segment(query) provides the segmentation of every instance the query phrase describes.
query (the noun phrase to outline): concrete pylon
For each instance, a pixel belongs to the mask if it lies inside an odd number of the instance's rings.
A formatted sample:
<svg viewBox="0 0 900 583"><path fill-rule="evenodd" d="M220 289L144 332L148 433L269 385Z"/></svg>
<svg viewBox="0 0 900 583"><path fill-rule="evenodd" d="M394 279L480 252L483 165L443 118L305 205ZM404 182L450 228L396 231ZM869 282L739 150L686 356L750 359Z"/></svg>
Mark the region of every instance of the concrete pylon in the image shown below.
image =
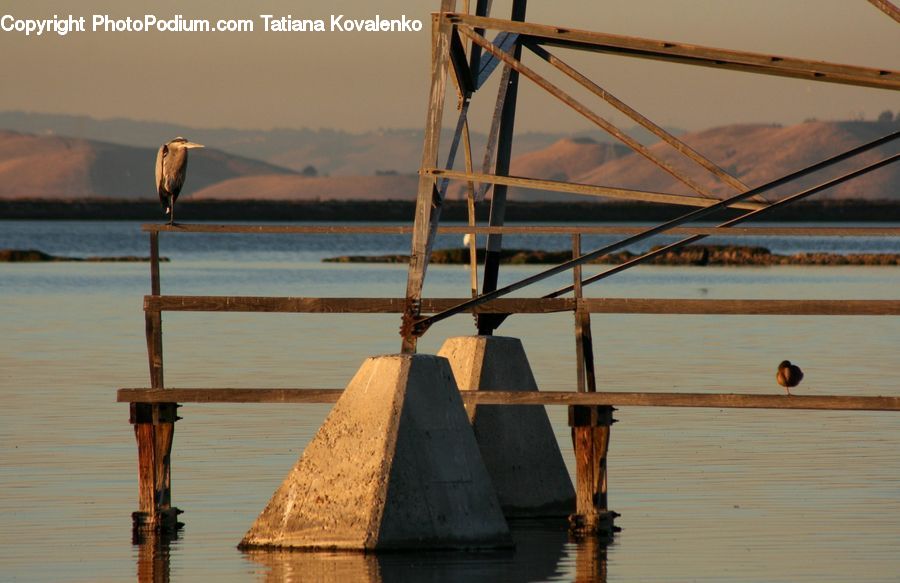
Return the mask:
<svg viewBox="0 0 900 583"><path fill-rule="evenodd" d="M467 409L482 456L490 474L504 512L509 517L568 516L575 509L575 492L545 408L531 405L472 405ZM497 390L538 391L537 386L521 341L516 338L492 336L466 336L447 339L437 355L448 358L460 390Z"/></svg>
<svg viewBox="0 0 900 583"><path fill-rule="evenodd" d="M355 550L450 548L497 548L511 545L510 533L487 471L483 463L447 360L433 355L386 355L366 359L296 464L238 546L242 547L325 548Z"/></svg>

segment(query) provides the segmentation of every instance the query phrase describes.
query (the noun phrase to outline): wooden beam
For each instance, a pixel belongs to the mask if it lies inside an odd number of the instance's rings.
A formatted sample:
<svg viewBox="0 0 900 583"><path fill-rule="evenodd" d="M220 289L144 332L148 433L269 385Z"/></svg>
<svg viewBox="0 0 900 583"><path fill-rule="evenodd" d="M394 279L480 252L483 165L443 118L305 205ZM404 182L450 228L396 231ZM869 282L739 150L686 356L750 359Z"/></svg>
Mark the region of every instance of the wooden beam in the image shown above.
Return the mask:
<svg viewBox="0 0 900 583"><path fill-rule="evenodd" d="M177 516L179 511L171 506L171 452L174 435L174 423L177 419L175 403L170 401L151 404L131 404L130 420L133 425L138 451L138 494L139 510L133 514L133 525L136 531L170 531L178 528ZM145 312L145 328L151 387L157 390L164 390L164 377L162 331L162 313L158 312ZM159 262L159 232L151 231L150 235L151 297L160 297L161 288Z"/></svg>
<svg viewBox="0 0 900 583"><path fill-rule="evenodd" d="M142 224L141 231L146 232L196 233L265 234L315 234L319 235L342 234L409 234L413 232L413 226L364 225L251 225L229 224L194 224L178 223L173 225L152 223L154 224Z"/></svg>
<svg viewBox="0 0 900 583"><path fill-rule="evenodd" d="M717 300L697 299L655 299L633 298L589 298L583 300L585 308L589 313L630 314L726 315L765 315L824 316L900 315L900 300L774 300L752 299L721 299Z"/></svg>
<svg viewBox="0 0 900 583"><path fill-rule="evenodd" d="M150 231L150 263L151 285L151 293L154 295L158 295L161 293L159 255L159 231Z"/></svg>
<svg viewBox="0 0 900 583"><path fill-rule="evenodd" d="M413 232L413 226L333 225L259 225L177 224L171 226L167 224L145 224L140 228L145 232L293 234L311 234L320 235L343 234L380 234L407 235ZM677 227L669 230L668 234L679 235L697 234L737 236L801 236L900 237L900 227L744 227L736 228L714 227ZM476 233L481 234L499 233L506 234L635 234L643 231L647 228L623 225L615 226L528 225L524 226L452 226L444 225L439 227L438 232L444 234ZM450 178L463 179L467 176L492 176L473 174L451 176L445 171L440 171ZM495 177L499 179L515 179L515 177Z"/></svg>
<svg viewBox="0 0 900 583"><path fill-rule="evenodd" d="M725 299L605 298L589 298L581 300L585 310L591 313L624 314L738 315L900 315L900 300L793 300ZM331 298L235 296L150 296L144 297L144 310L149 313L165 311L202 312L251 312L353 314L403 313L405 298ZM577 305L572 298L501 298L464 310L468 313L497 313L501 314L524 313L537 314L574 311ZM436 313L465 301L460 298L427 298L422 300L421 313Z"/></svg>
<svg viewBox="0 0 900 583"><path fill-rule="evenodd" d="M344 389L311 389L289 388L280 389L262 388L188 388L168 389L122 388L117 391L117 402L161 403L173 400L179 403L335 403L342 393Z"/></svg>
<svg viewBox="0 0 900 583"><path fill-rule="evenodd" d="M425 174L437 177L504 185L530 189L568 193L589 196L601 196L609 198L700 207L710 207L720 200L695 196L660 193L569 182L514 176L465 172L435 168L426 168ZM753 210L763 208L764 204L745 201L739 201L728 206L735 208Z"/></svg>
<svg viewBox="0 0 900 583"><path fill-rule="evenodd" d="M416 207L403 315L401 325L401 352L415 353L417 337L411 334L410 326L420 313L419 304L443 202L443 198L439 192L434 178L420 174L418 185ZM442 14L434 15L432 21L432 50L430 94L425 126L424 144L420 168L433 167L437 165L445 96L446 82L449 65L448 59L451 27ZM442 2L442 8L448 5Z"/></svg>
<svg viewBox="0 0 900 583"><path fill-rule="evenodd" d="M795 395L788 396L777 392L773 382L772 394L724 393L609 392L545 391L459 391L466 404L522 405L595 405L624 406L722 408L900 411L900 396ZM334 403L341 396L343 389L267 388L175 388L166 389L122 388L117 391L117 402L142 403L162 403L172 401L180 403Z"/></svg>
<svg viewBox="0 0 900 583"><path fill-rule="evenodd" d="M867 0L873 5L898 22L900 22L900 9L888 0Z"/></svg>
<svg viewBox="0 0 900 583"><path fill-rule="evenodd" d="M613 422L613 406L587 406L578 405L569 407L569 423L571 430L576 470L576 512L569 516L569 531L578 534L599 534L611 537L615 531L613 521L617 514L609 511L607 491L607 461L611 426Z"/></svg>
<svg viewBox="0 0 900 583"><path fill-rule="evenodd" d="M900 89L900 72L885 69L839 64L774 55L722 49L704 46L594 32L570 28L449 13L444 17L452 23L487 29L517 33L550 45L693 65L826 82L894 90Z"/></svg>
<svg viewBox="0 0 900 583"><path fill-rule="evenodd" d="M403 313L406 303L405 298L325 298L291 297L227 296L144 296L144 310L150 313L163 311L212 312L249 312L354 314ZM571 311L575 308L574 300L567 298L504 298L503 300L482 306L469 313L549 313ZM456 298L426 298L421 301L421 312L433 313L453 306L464 300Z"/></svg>

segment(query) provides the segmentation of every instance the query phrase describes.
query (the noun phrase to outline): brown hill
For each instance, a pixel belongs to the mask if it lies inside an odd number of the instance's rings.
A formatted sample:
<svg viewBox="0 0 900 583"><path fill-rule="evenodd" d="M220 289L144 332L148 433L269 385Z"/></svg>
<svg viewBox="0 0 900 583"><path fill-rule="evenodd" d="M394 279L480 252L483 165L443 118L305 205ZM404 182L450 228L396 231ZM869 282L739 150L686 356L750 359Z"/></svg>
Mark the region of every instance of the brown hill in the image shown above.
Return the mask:
<svg viewBox="0 0 900 583"><path fill-rule="evenodd" d="M40 136L0 130L0 198L83 198L88 197L155 198L153 171L156 149L133 147L98 141L51 136ZM810 122L787 127L766 125L733 125L682 136L688 143L751 187L758 185L898 129L898 122L859 122ZM354 199L387 199L414 200L417 178L411 174L353 175L307 177L282 167L221 152L211 147L193 151L184 196L211 199L259 198L277 200ZM640 156L621 147L579 138L557 140L547 146L531 149L516 143L517 155L510 166L513 175L673 193L691 193L687 187ZM900 200L900 165L895 164L818 195L814 198L851 198ZM390 170L404 158L420 156L409 147L406 132L373 133L359 155L368 160L371 150L383 147L382 170ZM664 144L658 143L649 148L721 197L735 192ZM786 189L792 191L898 150L896 143ZM513 200L593 200L575 195L513 189L510 196ZM328 159L327 139L323 146L308 151L307 165L318 167ZM299 168L303 144L284 150ZM449 198L461 198L462 183L452 182ZM525 146L538 142L538 137L523 136ZM363 163L362 158L342 168L346 171ZM353 159L353 152L337 155L342 160ZM476 160L482 153L475 145Z"/></svg>
<svg viewBox="0 0 900 583"><path fill-rule="evenodd" d="M195 200L217 199L312 200L342 199L359 200L415 200L418 182L417 176L403 175L315 177L284 174L240 177L224 181L199 190L190 197Z"/></svg>
<svg viewBox="0 0 900 583"><path fill-rule="evenodd" d="M560 181L573 181L578 177L610 161L629 154L630 150L626 146L607 143L600 143L588 137L562 138L544 148L522 154L513 158L510 164L510 175ZM510 197L519 200L546 200L577 199L573 196L548 194L544 192L525 189L513 189ZM463 182L454 182L448 194L453 198L463 198L465 194Z"/></svg>
<svg viewBox="0 0 900 583"><path fill-rule="evenodd" d="M510 165L510 174L520 176L553 180L570 181L576 177L584 174L607 162L628 154L630 150L625 146L597 142L589 138L564 138L546 148L521 155L513 159Z"/></svg>
<svg viewBox="0 0 900 583"><path fill-rule="evenodd" d="M0 198L59 198L104 197L131 198L156 196L154 170L156 149L125 146L103 142L54 136L40 136L0 130ZM185 194L234 177L263 174L293 174L291 171L259 161L226 154L212 148L191 151Z"/></svg>
<svg viewBox="0 0 900 583"><path fill-rule="evenodd" d="M787 127L767 125L732 125L680 136L683 140L750 187L755 187L898 129L898 124L889 122L826 122L812 121ZM633 153L604 164L577 177L576 182L627 188L684 194L693 193L688 187L641 156ZM895 164L815 195L818 199L833 198L900 199L900 165ZM736 192L678 154L666 144L659 143L649 147L651 151L677 168L681 169L719 198ZM861 155L854 160L837 165L829 170L780 189L776 193L795 192L804 186L815 184L886 156L897 151L897 145L890 145Z"/></svg>

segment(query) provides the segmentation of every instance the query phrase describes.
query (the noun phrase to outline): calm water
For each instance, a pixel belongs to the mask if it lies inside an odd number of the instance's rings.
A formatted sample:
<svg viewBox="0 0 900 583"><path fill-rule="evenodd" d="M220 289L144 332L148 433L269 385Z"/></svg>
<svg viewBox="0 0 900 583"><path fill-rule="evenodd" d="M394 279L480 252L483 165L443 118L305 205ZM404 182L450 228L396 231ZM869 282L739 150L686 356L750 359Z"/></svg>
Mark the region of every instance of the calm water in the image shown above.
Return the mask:
<svg viewBox="0 0 900 583"><path fill-rule="evenodd" d="M173 454L173 497L187 525L177 540L157 548L132 544L130 513L136 509L136 453L126 405L115 403L115 388L148 385L141 305L150 285L147 264L0 264L0 581L122 581L165 565L172 581L384 580L481 581L899 581L900 569L900 418L896 413L624 408L617 412L610 452L610 504L624 529L608 549L570 542L559 524L524 523L516 526L517 553L368 556L290 553L242 553L234 548L326 416L328 405L184 405ZM775 365L785 357L799 363L806 373L800 394L900 395L900 320L891 317L595 316L593 327L601 390L770 393L782 390L774 384ZM352 316L168 313L164 317L167 386L342 387L366 356L398 350L398 315ZM322 264L329 255L407 252L408 237L161 235L163 293L336 296L403 296L406 266ZM898 299L899 268L690 268L640 267L587 289L591 297ZM69 256L147 254L147 238L136 223L0 222L0 247L34 248ZM540 387L547 390L575 387L572 317L561 315L512 317L499 331L522 339ZM775 251L900 252L897 239L855 238L741 240ZM469 278L463 266L430 267L426 295L462 297ZM471 316L460 316L435 326L420 344L422 352L435 352L446 337L473 333ZM565 408L548 409L568 465L573 466ZM567 249L568 237L542 237L535 241L509 237L506 245ZM570 282L562 275L522 295L545 293ZM536 272L536 266L504 268L505 282ZM591 237L584 247L602 244L606 237ZM438 244L456 247L456 236Z"/></svg>

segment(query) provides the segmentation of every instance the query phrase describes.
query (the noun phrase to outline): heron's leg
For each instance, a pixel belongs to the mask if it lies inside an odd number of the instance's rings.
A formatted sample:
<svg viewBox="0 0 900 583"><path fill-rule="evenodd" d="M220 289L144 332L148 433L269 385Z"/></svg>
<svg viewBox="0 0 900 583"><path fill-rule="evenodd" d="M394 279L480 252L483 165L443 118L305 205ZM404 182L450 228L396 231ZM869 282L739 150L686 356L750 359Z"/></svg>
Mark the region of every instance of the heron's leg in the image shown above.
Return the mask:
<svg viewBox="0 0 900 583"><path fill-rule="evenodd" d="M169 224L172 225L174 224L174 196L170 194L169 197L169 209L170 213Z"/></svg>

